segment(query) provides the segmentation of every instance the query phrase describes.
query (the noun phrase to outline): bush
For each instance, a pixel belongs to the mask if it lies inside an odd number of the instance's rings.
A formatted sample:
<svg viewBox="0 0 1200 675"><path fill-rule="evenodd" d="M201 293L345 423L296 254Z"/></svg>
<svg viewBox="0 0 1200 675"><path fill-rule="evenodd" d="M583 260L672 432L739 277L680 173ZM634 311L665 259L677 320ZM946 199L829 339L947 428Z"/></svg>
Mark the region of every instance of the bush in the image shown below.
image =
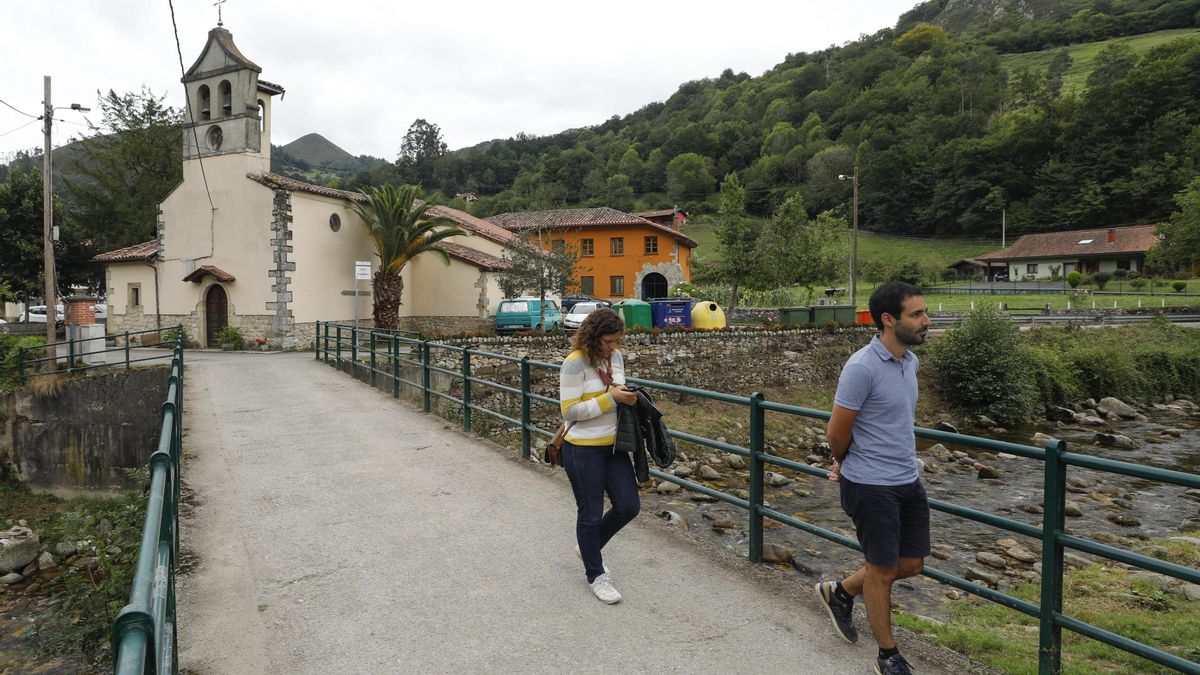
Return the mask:
<svg viewBox="0 0 1200 675"><path fill-rule="evenodd" d="M1124 280L1129 274L1128 270L1117 269L1112 272L1112 277L1118 280Z"/></svg>
<svg viewBox="0 0 1200 675"><path fill-rule="evenodd" d="M1183 281L1176 281L1172 283L1172 287L1176 293L1183 293L1187 288L1187 283Z"/></svg>
<svg viewBox="0 0 1200 675"><path fill-rule="evenodd" d="M1081 274L1080 285L1091 285L1093 281L1091 276L1086 274Z"/></svg>
<svg viewBox="0 0 1200 675"><path fill-rule="evenodd" d="M185 347L194 345L186 328L182 326L181 326L164 331L162 341L166 343L173 343L182 335L182 340Z"/></svg>
<svg viewBox="0 0 1200 675"><path fill-rule="evenodd" d="M1135 291L1139 291L1146 286L1147 280L1138 278L1130 281L1130 285Z"/></svg>
<svg viewBox="0 0 1200 675"><path fill-rule="evenodd" d="M45 344L45 338L38 336L0 336L0 391L4 391L16 383L19 368L18 363L19 348L39 346ZM26 358L39 358L43 355L41 349L34 352L27 352Z"/></svg>
<svg viewBox="0 0 1200 675"><path fill-rule="evenodd" d="M1029 347L1030 366L1034 384L1040 395L1041 400L1044 404L1063 405L1082 398L1077 376L1070 364L1059 352L1047 346L1035 345Z"/></svg>
<svg viewBox="0 0 1200 675"><path fill-rule="evenodd" d="M984 414L1003 424L1013 424L1028 418L1037 406L1038 400L1029 351L1015 325L995 307L984 306L968 314L957 328L951 330L933 345L930 361L935 385L942 397L967 414Z"/></svg>
<svg viewBox="0 0 1200 675"><path fill-rule="evenodd" d="M1099 290L1104 290L1105 286L1112 278L1111 274L1104 272L1098 272L1092 275L1092 281Z"/></svg>
<svg viewBox="0 0 1200 675"><path fill-rule="evenodd" d="M217 340L218 344L232 344L234 349L239 350L243 349L245 345L244 337L239 329L231 325L227 325L220 330L217 336Z"/></svg>
<svg viewBox="0 0 1200 675"><path fill-rule="evenodd" d="M1072 271L1067 275L1067 279L1068 285L1072 288L1076 288L1080 285L1083 276L1080 272L1076 271Z"/></svg>

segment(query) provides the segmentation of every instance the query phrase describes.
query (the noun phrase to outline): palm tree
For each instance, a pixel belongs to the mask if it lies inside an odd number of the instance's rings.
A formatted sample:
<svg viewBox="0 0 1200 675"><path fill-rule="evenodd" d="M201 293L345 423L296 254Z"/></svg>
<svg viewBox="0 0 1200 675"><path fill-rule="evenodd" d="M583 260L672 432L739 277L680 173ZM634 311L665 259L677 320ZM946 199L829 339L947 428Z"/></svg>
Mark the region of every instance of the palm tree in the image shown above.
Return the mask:
<svg viewBox="0 0 1200 675"><path fill-rule="evenodd" d="M376 328L397 329L403 288L402 269L410 261L422 253L433 252L441 256L446 265L450 262L449 255L434 244L449 237L466 234L451 219L443 216L427 217L427 211L434 206L431 202L415 203L419 188L414 185L371 187L360 190L366 201L355 203L354 208L366 227L381 263L373 278L373 317Z"/></svg>

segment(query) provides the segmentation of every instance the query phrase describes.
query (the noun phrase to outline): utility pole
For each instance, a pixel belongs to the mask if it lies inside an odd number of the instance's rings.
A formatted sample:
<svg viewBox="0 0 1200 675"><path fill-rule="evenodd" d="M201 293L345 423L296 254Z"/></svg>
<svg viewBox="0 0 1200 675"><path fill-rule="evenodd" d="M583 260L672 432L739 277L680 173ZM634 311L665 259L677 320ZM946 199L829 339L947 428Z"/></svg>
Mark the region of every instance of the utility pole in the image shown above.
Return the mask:
<svg viewBox="0 0 1200 675"><path fill-rule="evenodd" d="M1002 249L1007 248L1006 243L1006 209L1002 209Z"/></svg>
<svg viewBox="0 0 1200 675"><path fill-rule="evenodd" d="M44 271L47 332L47 345L55 342L57 330L57 300L53 243L53 202L52 179L52 139L51 134L53 114L53 108L51 100L51 77L47 75L44 79L44 122L43 189Z"/></svg>
<svg viewBox="0 0 1200 675"><path fill-rule="evenodd" d="M857 166L855 166L853 174L848 176L843 174L838 176L839 180L850 180L853 186L852 217L852 231L850 253L850 304L857 309L856 299L857 295L857 249L858 221L858 200L859 184L857 172Z"/></svg>

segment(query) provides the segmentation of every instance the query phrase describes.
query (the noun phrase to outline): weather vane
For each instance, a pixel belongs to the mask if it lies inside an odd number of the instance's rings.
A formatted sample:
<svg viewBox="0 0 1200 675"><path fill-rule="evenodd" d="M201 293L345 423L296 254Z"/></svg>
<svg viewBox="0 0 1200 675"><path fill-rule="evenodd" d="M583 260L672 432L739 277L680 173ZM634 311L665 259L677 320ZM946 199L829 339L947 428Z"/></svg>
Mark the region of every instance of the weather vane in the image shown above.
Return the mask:
<svg viewBox="0 0 1200 675"><path fill-rule="evenodd" d="M212 4L218 9L218 26L221 27L223 26L222 11L221 5L222 5L228 0L218 0Z"/></svg>

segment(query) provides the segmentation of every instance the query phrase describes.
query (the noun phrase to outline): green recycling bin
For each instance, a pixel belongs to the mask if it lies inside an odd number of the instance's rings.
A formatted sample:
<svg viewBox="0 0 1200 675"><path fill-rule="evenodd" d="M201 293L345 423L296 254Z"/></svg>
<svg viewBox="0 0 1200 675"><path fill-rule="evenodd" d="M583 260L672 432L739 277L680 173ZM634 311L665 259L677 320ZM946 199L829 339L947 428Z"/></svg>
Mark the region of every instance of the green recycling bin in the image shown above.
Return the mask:
<svg viewBox="0 0 1200 675"><path fill-rule="evenodd" d="M635 299L630 299L614 303L611 308L622 317L627 329L636 327L649 328L654 327L650 303Z"/></svg>
<svg viewBox="0 0 1200 675"><path fill-rule="evenodd" d="M780 308L780 323L784 325L806 325L812 323L812 308L805 306L798 307Z"/></svg>
<svg viewBox="0 0 1200 675"><path fill-rule="evenodd" d="M821 326L826 326L830 321L840 324L854 324L856 321L856 314L854 305L818 305L812 307L812 321L814 325Z"/></svg>

